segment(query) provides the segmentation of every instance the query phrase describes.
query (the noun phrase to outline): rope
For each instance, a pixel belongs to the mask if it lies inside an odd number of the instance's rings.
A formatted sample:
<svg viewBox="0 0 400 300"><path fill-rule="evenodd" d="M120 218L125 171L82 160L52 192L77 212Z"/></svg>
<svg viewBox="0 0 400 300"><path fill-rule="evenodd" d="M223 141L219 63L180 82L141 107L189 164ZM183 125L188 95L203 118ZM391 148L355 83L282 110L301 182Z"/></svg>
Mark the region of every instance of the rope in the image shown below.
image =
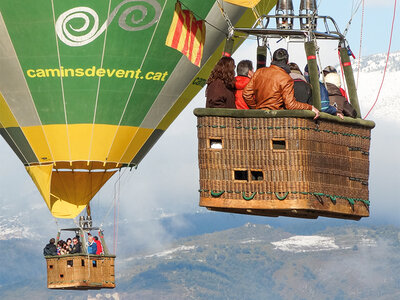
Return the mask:
<svg viewBox="0 0 400 300"><path fill-rule="evenodd" d="M116 256L117 252L117 247L118 237L118 233L119 225L118 227L119 221L119 217L120 199L120 192L121 182L122 181L118 180L118 194L117 201L116 206L117 204L116 210L117 208L116 219L116 225L115 242L114 253Z"/></svg>
<svg viewBox="0 0 400 300"><path fill-rule="evenodd" d="M363 1L364 0L360 0L360 1L357 6L355 10L354 11L352 7L352 14L343 33L343 35L345 38L349 30L352 23L352 21L360 6Z"/></svg>
<svg viewBox="0 0 400 300"><path fill-rule="evenodd" d="M228 38L232 37L234 33L234 28L232 23L228 16L223 8L222 4L221 4L220 0L217 0L217 3L219 7L220 11L228 26Z"/></svg>
<svg viewBox="0 0 400 300"><path fill-rule="evenodd" d="M239 130L243 129L248 130L262 130L266 129L271 130L290 129L297 130L305 130L310 131L312 130L316 132L322 132L331 134L335 135L339 135L351 137L355 137L363 139L371 140L371 136L365 136L353 133L341 132L332 130L315 128L310 127L292 126L270 126L264 127L260 126L260 127L255 126L251 127L247 126L234 126L228 128L234 128ZM206 127L211 128L218 128L225 129L228 127L224 125L197 125L198 128Z"/></svg>
<svg viewBox="0 0 400 300"><path fill-rule="evenodd" d="M226 191L226 192L230 194L234 193L238 194L242 194L243 199L248 201L253 199L257 194L262 195L266 194L269 195L275 195L278 200L285 200L290 193L294 195L298 194L305 195L311 195L316 196L318 201L321 202L318 198L323 196L329 198L335 205L337 199L341 199L345 200L349 202L349 204L353 205L357 202L361 202L368 206L370 205L370 201L365 199L357 198L353 198L344 196L327 194L318 192L311 192L293 191L289 191L284 193L281 197L278 192L253 192L250 197L246 197L246 191ZM204 189L200 189L197 191L206 193L210 192L211 195L215 197L220 197L225 192L224 190L219 192L211 191Z"/></svg>
<svg viewBox="0 0 400 300"><path fill-rule="evenodd" d="M375 106L379 98L380 94L385 78L388 64L390 53L392 40L396 13L397 0L394 1L394 6L392 22L389 43L387 55L385 66L381 83L376 99L372 106L364 118L365 120Z"/></svg>
<svg viewBox="0 0 400 300"><path fill-rule="evenodd" d="M120 176L119 176L117 180L114 184L114 194L113 199L110 204L109 208L106 213L99 226L101 228L103 227L105 219L108 217L114 207L114 205L116 194L115 194L117 182L118 183L124 175L127 169L126 167Z"/></svg>
<svg viewBox="0 0 400 300"><path fill-rule="evenodd" d="M243 191L242 194L243 199L247 201L252 200L255 196L257 193L258 192L254 192L248 197L246 196L246 192Z"/></svg>
<svg viewBox="0 0 400 300"><path fill-rule="evenodd" d="M117 230L118 224L117 226L118 219L118 215L119 211L117 211L117 205L119 204L120 186L121 172L117 173L119 174L118 178L114 185L114 190L113 205L114 211L113 209L114 214L113 215L114 219L113 226L113 251L115 255L116 253L117 244L117 240L118 228Z"/></svg>
<svg viewBox="0 0 400 300"><path fill-rule="evenodd" d="M363 39L363 29L365 10L365 2L366 1L362 0L362 14L361 21L360 38L359 53L357 71L357 77L356 88L358 89L359 78L361 62L362 43Z"/></svg>
<svg viewBox="0 0 400 300"><path fill-rule="evenodd" d="M347 96L347 83L344 76L344 66L343 68L340 52L339 48L338 50L338 54L339 62L341 73L341 79Z"/></svg>

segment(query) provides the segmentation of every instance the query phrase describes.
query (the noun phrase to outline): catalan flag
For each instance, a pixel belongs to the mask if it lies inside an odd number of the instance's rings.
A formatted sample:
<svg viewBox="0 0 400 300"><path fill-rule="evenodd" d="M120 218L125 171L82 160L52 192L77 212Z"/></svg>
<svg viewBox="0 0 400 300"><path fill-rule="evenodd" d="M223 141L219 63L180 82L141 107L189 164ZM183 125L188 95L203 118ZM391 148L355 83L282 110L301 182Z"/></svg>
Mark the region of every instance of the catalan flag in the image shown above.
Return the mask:
<svg viewBox="0 0 400 300"><path fill-rule="evenodd" d="M190 61L197 66L200 66L204 48L205 36L205 24L204 20L196 20L193 14L190 10L182 10L180 2L178 1L175 6L175 11L165 44L170 47L180 51L183 55L187 56Z"/></svg>

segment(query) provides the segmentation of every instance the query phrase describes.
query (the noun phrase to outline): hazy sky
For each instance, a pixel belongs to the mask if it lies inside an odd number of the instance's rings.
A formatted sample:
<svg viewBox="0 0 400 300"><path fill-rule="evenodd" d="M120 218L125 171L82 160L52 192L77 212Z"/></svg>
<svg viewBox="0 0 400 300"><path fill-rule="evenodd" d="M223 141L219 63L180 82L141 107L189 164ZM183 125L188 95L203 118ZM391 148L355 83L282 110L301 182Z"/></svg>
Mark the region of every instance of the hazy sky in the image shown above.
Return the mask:
<svg viewBox="0 0 400 300"><path fill-rule="evenodd" d="M198 207L199 193L197 158L197 143L196 120L191 111L196 107L205 107L204 89L199 94L170 127L142 162L137 170L125 171L121 180L120 219L148 220L159 214L161 210L168 214L201 211L206 211ZM400 151L400 124L396 119L399 107L391 102L390 112L382 101L375 112L371 114L371 119L376 121L377 127L373 132L371 155L371 178L370 187L372 204L371 209L372 217L383 217L399 226L400 222L396 219L400 204L397 200L397 185L400 179L396 171L400 169L400 161L397 155ZM44 221L52 220L50 214L22 164L4 141L0 138L0 203L1 207L0 216L10 216L19 211L38 213ZM368 55L387 51L394 1L366 0L365 18L362 54ZM352 1L342 1L323 0L319 8L319 14L333 16L343 31L351 15ZM373 101L379 86L380 75L376 74L374 78L361 77L359 96L361 103L365 97L367 104L362 104L364 113ZM102 212L103 216L96 216L98 220L102 219L112 200L117 174L93 200L93 209ZM354 52L358 55L361 7L352 23L348 38ZM322 65L337 64L336 45L331 44L321 48ZM135 233L135 239L145 235L149 238L161 237L166 234L156 221L153 228L142 228ZM234 57L238 61L244 58L249 58L255 62L255 42L246 42ZM400 73L393 73L386 78L391 84L385 84L383 92L393 94L393 85L399 77ZM291 58L300 63L304 56L301 48L291 48ZM400 28L397 24L392 47L393 51L400 49ZM112 214L104 221L112 222ZM280 43L272 47L282 47ZM298 1L293 1L296 8ZM368 93L362 92L368 89ZM400 96L400 91L396 95Z"/></svg>

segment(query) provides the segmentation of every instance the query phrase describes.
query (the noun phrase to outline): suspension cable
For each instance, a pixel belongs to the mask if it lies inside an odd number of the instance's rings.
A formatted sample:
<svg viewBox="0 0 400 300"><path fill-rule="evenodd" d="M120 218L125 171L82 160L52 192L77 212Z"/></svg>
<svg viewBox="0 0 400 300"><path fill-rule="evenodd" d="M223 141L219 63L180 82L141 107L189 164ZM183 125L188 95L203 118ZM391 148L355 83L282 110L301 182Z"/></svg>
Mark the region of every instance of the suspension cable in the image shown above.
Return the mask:
<svg viewBox="0 0 400 300"><path fill-rule="evenodd" d="M362 50L363 34L363 29L365 10L365 2L366 1L362 0L362 14L361 21L360 38L359 53L358 60L357 71L357 75L356 88L358 88L359 81L359 77L361 64L361 54Z"/></svg>
<svg viewBox="0 0 400 300"><path fill-rule="evenodd" d="M365 116L364 119L366 119L372 110L375 106L379 98L380 94L385 78L388 64L389 60L390 53L392 40L396 13L397 0L395 0L394 3L393 17L392 20L391 31L390 36L388 49L385 66L383 74L382 79L378 93L375 101L372 106L368 112Z"/></svg>
<svg viewBox="0 0 400 300"><path fill-rule="evenodd" d="M349 21L348 22L345 29L343 33L343 35L345 38L349 30L352 23L352 21L354 17L359 9L363 1L364 0L360 0L360 1L357 5L354 11L353 11Z"/></svg>
<svg viewBox="0 0 400 300"><path fill-rule="evenodd" d="M221 0L217 0L217 3L221 13L226 22L228 26L228 38L232 37L234 33L234 27L229 17L226 13L221 3Z"/></svg>

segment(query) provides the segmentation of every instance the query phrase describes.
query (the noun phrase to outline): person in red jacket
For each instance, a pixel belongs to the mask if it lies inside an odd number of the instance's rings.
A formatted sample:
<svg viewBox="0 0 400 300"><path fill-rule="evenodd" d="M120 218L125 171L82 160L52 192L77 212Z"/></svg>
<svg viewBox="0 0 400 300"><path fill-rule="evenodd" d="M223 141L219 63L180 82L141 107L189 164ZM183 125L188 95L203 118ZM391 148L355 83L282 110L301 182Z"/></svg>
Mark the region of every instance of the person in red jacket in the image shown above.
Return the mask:
<svg viewBox="0 0 400 300"><path fill-rule="evenodd" d="M249 109L248 105L245 102L242 95L243 91L243 90L249 82L254 73L253 69L253 65L251 61L249 60L243 60L238 63L237 68L237 73L235 85L236 90L235 95L235 104L237 109Z"/></svg>
<svg viewBox="0 0 400 300"><path fill-rule="evenodd" d="M97 246L96 255L99 255L103 254L103 250L102 245L97 236L94 236L94 242L95 242Z"/></svg>

